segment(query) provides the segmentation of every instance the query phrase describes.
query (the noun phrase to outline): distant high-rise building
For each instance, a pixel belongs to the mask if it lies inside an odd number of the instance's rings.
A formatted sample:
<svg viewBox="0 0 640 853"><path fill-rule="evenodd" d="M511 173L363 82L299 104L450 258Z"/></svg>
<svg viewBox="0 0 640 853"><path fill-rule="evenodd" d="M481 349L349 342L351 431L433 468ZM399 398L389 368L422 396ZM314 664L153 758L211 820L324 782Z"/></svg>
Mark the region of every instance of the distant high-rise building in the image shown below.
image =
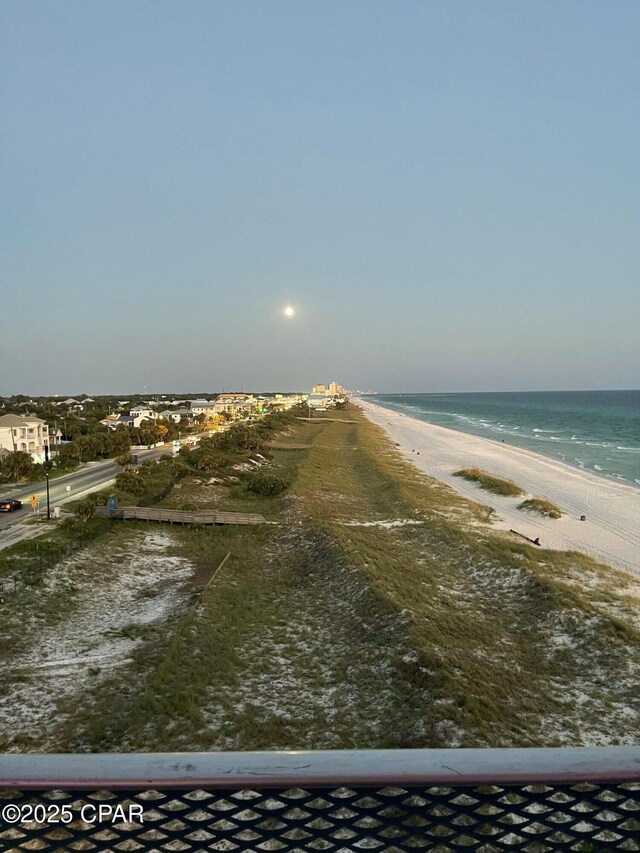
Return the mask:
<svg viewBox="0 0 640 853"><path fill-rule="evenodd" d="M324 394L326 393L326 389L324 384L313 385L313 389L312 393L315 394Z"/></svg>

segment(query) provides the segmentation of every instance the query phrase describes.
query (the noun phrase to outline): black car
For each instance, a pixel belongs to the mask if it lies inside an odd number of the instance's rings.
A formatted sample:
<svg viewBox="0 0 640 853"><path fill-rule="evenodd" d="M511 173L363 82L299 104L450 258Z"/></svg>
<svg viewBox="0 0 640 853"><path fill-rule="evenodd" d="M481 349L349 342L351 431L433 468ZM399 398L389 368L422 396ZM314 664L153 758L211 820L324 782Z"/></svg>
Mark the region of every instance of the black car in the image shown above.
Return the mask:
<svg viewBox="0 0 640 853"><path fill-rule="evenodd" d="M0 511L5 512L11 512L22 508L22 502L18 500L14 499L2 499L0 502Z"/></svg>

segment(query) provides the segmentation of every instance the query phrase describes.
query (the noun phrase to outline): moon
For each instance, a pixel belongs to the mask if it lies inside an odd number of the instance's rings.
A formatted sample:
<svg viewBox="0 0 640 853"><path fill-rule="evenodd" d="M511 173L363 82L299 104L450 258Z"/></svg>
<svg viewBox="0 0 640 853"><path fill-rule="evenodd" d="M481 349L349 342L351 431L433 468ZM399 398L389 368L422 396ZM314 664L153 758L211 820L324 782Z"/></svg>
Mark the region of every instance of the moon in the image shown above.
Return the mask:
<svg viewBox="0 0 640 853"><path fill-rule="evenodd" d="M290 305L287 305L284 309L284 313L285 317L290 318L294 316L295 312L294 308Z"/></svg>

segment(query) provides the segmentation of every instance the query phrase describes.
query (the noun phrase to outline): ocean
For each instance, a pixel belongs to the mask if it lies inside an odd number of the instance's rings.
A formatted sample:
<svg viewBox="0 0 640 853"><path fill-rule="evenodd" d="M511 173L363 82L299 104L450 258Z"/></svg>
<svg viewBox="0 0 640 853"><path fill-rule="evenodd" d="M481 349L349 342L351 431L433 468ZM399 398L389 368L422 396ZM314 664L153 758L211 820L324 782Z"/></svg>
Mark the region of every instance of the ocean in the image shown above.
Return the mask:
<svg viewBox="0 0 640 853"><path fill-rule="evenodd" d="M371 401L417 419L445 427L522 447L605 477L640 487L640 390L624 391L511 392L428 394L379 394L367 396Z"/></svg>

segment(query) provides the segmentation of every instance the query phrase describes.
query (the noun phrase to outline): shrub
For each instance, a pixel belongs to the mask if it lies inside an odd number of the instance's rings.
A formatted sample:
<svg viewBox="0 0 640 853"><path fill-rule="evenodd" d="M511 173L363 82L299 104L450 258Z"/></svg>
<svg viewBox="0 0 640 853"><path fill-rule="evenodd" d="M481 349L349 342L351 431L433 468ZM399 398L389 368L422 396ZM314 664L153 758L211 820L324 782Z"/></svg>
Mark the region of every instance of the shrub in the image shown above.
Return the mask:
<svg viewBox="0 0 640 853"><path fill-rule="evenodd" d="M147 495L140 499L138 505L143 507L146 506L152 506L158 503L171 493L173 486L173 481L170 481L156 493Z"/></svg>
<svg viewBox="0 0 640 853"><path fill-rule="evenodd" d="M548 500L537 498L533 498L524 501L518 505L517 509L524 511L534 512L547 517L555 519L561 518L562 513L559 507Z"/></svg>
<svg viewBox="0 0 640 853"><path fill-rule="evenodd" d="M181 478L189 472L188 457L173 457L165 456L158 463L160 469L163 473L168 472L169 476L176 480Z"/></svg>
<svg viewBox="0 0 640 853"><path fill-rule="evenodd" d="M116 487L119 491L126 492L132 495L139 495L143 493L145 489L144 480L136 474L132 472L123 472L116 477Z"/></svg>
<svg viewBox="0 0 640 853"><path fill-rule="evenodd" d="M80 501L76 502L73 508L74 517L78 522L85 523L89 521L95 514L95 508L98 502L97 496L91 495Z"/></svg>
<svg viewBox="0 0 640 853"><path fill-rule="evenodd" d="M245 450L258 450L261 445L260 437L253 428L250 428L243 425L237 425L218 436L215 441L215 447L224 450L234 450L238 449Z"/></svg>
<svg viewBox="0 0 640 853"><path fill-rule="evenodd" d="M274 496L279 494L288 488L289 483L284 477L268 472L254 472L247 477L246 486L247 490L254 494L262 496Z"/></svg>

